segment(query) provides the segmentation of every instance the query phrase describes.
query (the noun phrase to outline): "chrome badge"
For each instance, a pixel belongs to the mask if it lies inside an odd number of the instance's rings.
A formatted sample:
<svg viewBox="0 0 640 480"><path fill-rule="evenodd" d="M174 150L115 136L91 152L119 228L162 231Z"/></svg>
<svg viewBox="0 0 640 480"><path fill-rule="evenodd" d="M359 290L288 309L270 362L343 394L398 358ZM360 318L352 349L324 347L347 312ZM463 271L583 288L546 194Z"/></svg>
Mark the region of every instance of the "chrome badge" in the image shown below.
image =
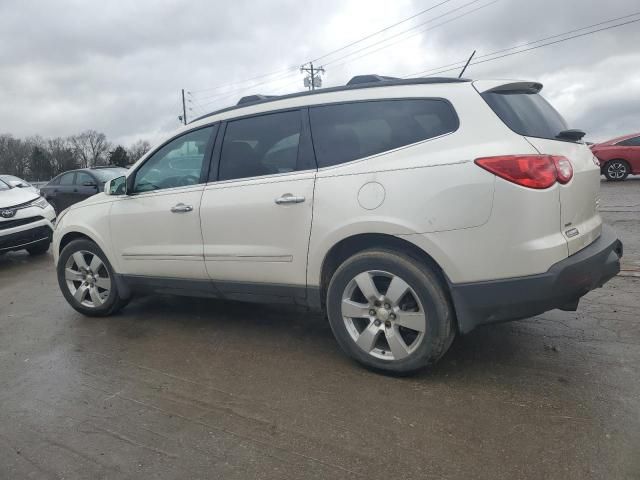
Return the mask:
<svg viewBox="0 0 640 480"><path fill-rule="evenodd" d="M4 210L0 210L0 216L3 218L8 219L14 217L16 213L16 210L14 209L2 209Z"/></svg>

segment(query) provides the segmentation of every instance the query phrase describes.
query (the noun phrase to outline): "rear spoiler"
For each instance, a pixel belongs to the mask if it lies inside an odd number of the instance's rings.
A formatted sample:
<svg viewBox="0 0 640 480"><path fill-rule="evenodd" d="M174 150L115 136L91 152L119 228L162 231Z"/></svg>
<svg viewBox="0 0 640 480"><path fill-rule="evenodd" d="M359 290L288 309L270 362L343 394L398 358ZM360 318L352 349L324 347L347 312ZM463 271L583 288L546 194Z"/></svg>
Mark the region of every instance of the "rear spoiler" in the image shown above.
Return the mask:
<svg viewBox="0 0 640 480"><path fill-rule="evenodd" d="M541 83L529 81L516 81L494 80L482 80L478 81L474 81L473 84L476 89L479 93L501 93L505 94L512 93L518 93L537 94L542 90L543 86Z"/></svg>

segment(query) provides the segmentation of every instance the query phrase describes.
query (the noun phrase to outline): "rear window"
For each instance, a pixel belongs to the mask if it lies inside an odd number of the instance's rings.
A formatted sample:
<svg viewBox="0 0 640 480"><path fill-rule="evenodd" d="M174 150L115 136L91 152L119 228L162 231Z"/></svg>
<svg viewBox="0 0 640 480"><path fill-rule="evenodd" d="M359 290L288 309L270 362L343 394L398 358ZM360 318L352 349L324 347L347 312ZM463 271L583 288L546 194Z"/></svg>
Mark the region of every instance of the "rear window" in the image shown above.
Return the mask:
<svg viewBox="0 0 640 480"><path fill-rule="evenodd" d="M310 108L310 118L315 151L319 167L332 166L394 149L455 131L459 125L458 118L452 106L447 101L436 99L418 99L414 100L385 100L348 103L314 107Z"/></svg>
<svg viewBox="0 0 640 480"><path fill-rule="evenodd" d="M498 116L510 129L519 134L526 136L553 139L562 131L568 128L565 120L541 95L532 93L504 92L486 92L481 95L488 104Z"/></svg>

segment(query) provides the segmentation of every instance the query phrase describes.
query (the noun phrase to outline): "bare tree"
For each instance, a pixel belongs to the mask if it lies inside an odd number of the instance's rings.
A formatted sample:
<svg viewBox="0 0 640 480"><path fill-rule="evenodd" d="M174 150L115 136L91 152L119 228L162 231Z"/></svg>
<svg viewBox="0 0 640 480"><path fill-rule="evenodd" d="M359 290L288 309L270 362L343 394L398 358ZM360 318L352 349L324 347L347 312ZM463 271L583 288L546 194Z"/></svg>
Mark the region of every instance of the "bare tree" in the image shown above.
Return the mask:
<svg viewBox="0 0 640 480"><path fill-rule="evenodd" d="M17 139L10 135L0 135L0 170L4 173L15 175L25 179L28 173L31 159L32 147L30 144L20 139Z"/></svg>
<svg viewBox="0 0 640 480"><path fill-rule="evenodd" d="M145 140L139 140L131 145L127 150L128 157L130 162L134 163L142 157L146 153L150 150L151 146L149 142Z"/></svg>
<svg viewBox="0 0 640 480"><path fill-rule="evenodd" d="M73 147L68 139L58 137L47 140L47 150L50 156L53 169L55 175L78 167L76 156L75 158Z"/></svg>
<svg viewBox="0 0 640 480"><path fill-rule="evenodd" d="M79 134L68 138L73 148L74 153L78 161L79 166L83 168L106 164L106 155L109 149L109 144L104 134L93 130L87 130Z"/></svg>

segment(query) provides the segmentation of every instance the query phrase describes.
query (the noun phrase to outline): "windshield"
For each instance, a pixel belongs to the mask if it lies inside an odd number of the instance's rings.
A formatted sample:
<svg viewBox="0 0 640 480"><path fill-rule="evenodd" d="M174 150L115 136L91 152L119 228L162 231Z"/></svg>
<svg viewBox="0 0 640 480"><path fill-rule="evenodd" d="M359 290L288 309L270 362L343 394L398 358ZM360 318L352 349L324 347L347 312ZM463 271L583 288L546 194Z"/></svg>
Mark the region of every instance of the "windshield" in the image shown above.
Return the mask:
<svg viewBox="0 0 640 480"><path fill-rule="evenodd" d="M121 176L126 175L128 169L122 168L109 168L107 169L100 169L92 170L92 172L101 182L105 182L114 178Z"/></svg>
<svg viewBox="0 0 640 480"><path fill-rule="evenodd" d="M519 134L526 136L550 139L555 139L560 132L568 128L565 120L541 95L537 94L520 92L486 92L481 95L492 109L509 128Z"/></svg>
<svg viewBox="0 0 640 480"><path fill-rule="evenodd" d="M10 189L9 185L4 182L5 181L0 180L0 191L7 190L9 190Z"/></svg>

